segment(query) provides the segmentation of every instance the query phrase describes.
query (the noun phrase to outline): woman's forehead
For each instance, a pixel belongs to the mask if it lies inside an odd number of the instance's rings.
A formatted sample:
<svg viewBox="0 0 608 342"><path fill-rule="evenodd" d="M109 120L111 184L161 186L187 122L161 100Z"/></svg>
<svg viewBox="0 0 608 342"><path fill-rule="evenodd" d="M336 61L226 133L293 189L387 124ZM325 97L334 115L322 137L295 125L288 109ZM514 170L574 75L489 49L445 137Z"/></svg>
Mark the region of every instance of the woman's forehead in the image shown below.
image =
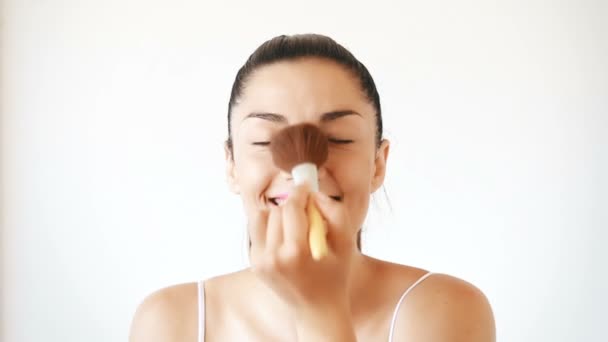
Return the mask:
<svg viewBox="0 0 608 342"><path fill-rule="evenodd" d="M342 66L332 61L318 58L305 58L291 61L283 61L260 67L247 80L240 99L234 109L233 120L241 120L250 112L272 112L281 113L289 118L291 116L308 116L308 119L314 120L312 116L327 112L347 109L365 113L373 111L373 107L366 98L358 80L352 73Z"/></svg>

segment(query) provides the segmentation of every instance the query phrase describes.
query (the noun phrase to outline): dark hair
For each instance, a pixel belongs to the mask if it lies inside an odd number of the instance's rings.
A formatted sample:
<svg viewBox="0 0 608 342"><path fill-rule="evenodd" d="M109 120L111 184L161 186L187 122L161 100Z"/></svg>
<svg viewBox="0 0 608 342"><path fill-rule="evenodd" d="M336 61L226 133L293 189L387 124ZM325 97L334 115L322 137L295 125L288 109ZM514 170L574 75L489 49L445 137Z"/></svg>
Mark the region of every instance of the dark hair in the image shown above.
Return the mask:
<svg viewBox="0 0 608 342"><path fill-rule="evenodd" d="M379 148L382 141L383 127L379 95L372 77L366 67L345 48L329 37L316 34L302 34L290 36L283 35L273 38L265 42L254 51L243 66L239 69L232 87L228 109L227 119L228 123L228 137L225 145L233 158L233 147L231 131L231 125L232 109L239 100L248 79L254 71L263 66L282 61L294 60L307 57L315 57L330 60L350 71L359 81L364 94L373 106L375 110L376 126L376 144ZM361 249L361 230L357 237L357 246Z"/></svg>

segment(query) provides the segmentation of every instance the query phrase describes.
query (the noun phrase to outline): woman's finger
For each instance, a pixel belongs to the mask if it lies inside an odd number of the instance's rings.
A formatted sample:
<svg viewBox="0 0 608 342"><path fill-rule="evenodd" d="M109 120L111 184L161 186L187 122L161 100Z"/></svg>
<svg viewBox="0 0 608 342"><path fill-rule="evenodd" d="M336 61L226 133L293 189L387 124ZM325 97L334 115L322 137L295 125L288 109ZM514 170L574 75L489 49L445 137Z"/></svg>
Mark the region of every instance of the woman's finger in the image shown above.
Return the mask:
<svg viewBox="0 0 608 342"><path fill-rule="evenodd" d="M310 192L308 185L302 185L294 188L287 200L282 206L281 208L283 212L283 243L287 245L290 248L299 248L307 250L308 222L306 214L306 206Z"/></svg>
<svg viewBox="0 0 608 342"><path fill-rule="evenodd" d="M333 199L325 194L320 192L313 193L313 198L319 210L324 218L329 221L334 229L343 230L348 228L348 221L349 221L345 206L341 201L337 201Z"/></svg>
<svg viewBox="0 0 608 342"><path fill-rule="evenodd" d="M269 210L265 209L259 209L261 210L256 210L249 215L248 227L248 231L251 244L252 248L259 250L263 250L266 244L266 237L268 222L269 214Z"/></svg>
<svg viewBox="0 0 608 342"><path fill-rule="evenodd" d="M276 252L282 243L283 239L282 218L282 212L280 208L271 208L268 219L266 235L266 241L265 248L266 252L273 254Z"/></svg>
<svg viewBox="0 0 608 342"><path fill-rule="evenodd" d="M312 194L318 209L325 220L328 231L329 240L333 244L332 248L342 249L344 247L350 247L354 238L353 234L355 229L351 226L346 206L342 202L337 201L326 195L320 192Z"/></svg>

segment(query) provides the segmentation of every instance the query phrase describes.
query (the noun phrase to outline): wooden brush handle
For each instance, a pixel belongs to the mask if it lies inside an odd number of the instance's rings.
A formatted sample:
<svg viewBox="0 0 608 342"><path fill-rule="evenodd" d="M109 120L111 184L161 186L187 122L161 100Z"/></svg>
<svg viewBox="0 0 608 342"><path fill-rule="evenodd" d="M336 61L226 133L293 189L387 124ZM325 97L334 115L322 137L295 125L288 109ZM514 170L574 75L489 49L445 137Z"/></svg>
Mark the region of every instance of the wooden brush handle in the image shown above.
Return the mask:
<svg viewBox="0 0 608 342"><path fill-rule="evenodd" d="M307 213L309 221L309 244L312 256L314 260L319 260L328 254L328 246L326 237L327 229L324 220L314 202L315 201L309 201L307 208Z"/></svg>

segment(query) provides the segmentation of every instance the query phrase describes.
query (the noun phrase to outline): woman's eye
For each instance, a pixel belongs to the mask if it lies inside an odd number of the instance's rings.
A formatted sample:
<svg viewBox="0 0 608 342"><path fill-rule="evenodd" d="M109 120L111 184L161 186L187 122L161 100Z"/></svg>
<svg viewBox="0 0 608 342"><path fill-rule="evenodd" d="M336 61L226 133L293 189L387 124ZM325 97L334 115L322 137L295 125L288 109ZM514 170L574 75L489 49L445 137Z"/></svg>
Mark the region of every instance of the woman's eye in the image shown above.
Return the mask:
<svg viewBox="0 0 608 342"><path fill-rule="evenodd" d="M346 144L353 143L353 140L345 139L330 138L328 139L330 143L339 144Z"/></svg>
<svg viewBox="0 0 608 342"><path fill-rule="evenodd" d="M336 144L347 144L352 143L355 141L348 139L344 139L330 138L327 140L331 143ZM253 142L252 145L259 146L268 146L270 145L270 141L256 141L258 142Z"/></svg>

